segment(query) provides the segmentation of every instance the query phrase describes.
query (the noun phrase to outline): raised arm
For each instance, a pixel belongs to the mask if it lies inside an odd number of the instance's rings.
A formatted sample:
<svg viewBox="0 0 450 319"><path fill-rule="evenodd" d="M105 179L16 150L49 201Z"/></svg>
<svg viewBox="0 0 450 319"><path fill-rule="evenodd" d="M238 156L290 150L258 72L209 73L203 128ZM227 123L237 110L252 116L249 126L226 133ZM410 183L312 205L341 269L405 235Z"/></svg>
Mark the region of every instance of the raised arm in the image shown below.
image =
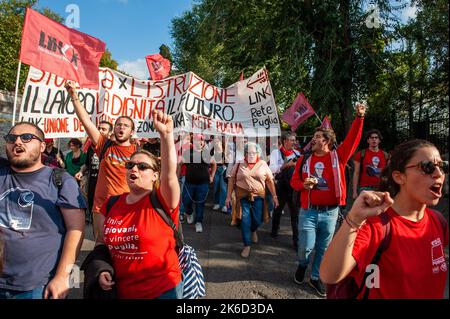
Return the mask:
<svg viewBox="0 0 450 319"><path fill-rule="evenodd" d="M96 126L91 120L90 116L85 109L81 104L77 94L76 87L74 83L68 80L65 87L68 93L71 98L73 104L78 118L80 120L92 142L95 146L99 144L98 143L100 138L100 133Z"/></svg>
<svg viewBox="0 0 450 319"><path fill-rule="evenodd" d="M356 150L360 141L362 134L365 113L366 111L366 106L363 104L357 104L356 108L355 119L352 124L350 129L345 138L342 144L338 147L337 152L338 152L340 161L347 163L351 156Z"/></svg>
<svg viewBox="0 0 450 319"><path fill-rule="evenodd" d="M174 142L173 129L173 120L171 116L158 111L154 110L153 115L154 126L160 135L161 159L160 191L160 192L169 209L172 210L178 206L180 198L180 189L176 172L177 170L177 156Z"/></svg>

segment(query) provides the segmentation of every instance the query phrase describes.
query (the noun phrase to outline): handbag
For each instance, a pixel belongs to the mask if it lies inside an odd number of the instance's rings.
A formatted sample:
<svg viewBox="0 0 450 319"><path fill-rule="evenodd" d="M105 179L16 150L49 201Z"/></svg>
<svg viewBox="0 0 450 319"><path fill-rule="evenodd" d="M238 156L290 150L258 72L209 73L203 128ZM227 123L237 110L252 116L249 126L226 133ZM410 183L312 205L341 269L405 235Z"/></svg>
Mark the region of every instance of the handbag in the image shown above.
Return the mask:
<svg viewBox="0 0 450 319"><path fill-rule="evenodd" d="M150 199L154 209L155 209L167 225L172 228L176 242L176 248L178 251L179 266L183 276L183 299L194 299L206 296L205 283L202 268L196 254L194 248L184 243L181 224L179 224L178 231L169 214L164 210L157 196L155 190L151 194Z"/></svg>

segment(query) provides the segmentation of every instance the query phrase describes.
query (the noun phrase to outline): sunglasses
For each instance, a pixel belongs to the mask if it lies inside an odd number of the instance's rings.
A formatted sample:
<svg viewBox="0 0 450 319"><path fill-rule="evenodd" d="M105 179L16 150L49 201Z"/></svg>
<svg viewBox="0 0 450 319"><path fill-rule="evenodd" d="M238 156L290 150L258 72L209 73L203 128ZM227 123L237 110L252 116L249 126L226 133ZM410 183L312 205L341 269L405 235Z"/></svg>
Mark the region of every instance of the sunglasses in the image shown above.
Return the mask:
<svg viewBox="0 0 450 319"><path fill-rule="evenodd" d="M18 137L20 137L21 141L24 143L28 143L33 139L40 140L38 141L43 142L43 140L37 136L33 134L29 133L25 133L23 134L18 135L14 134L8 134L4 136L6 143L11 144L15 143Z"/></svg>
<svg viewBox="0 0 450 319"><path fill-rule="evenodd" d="M449 170L449 162L447 161L442 161L438 163L434 163L431 161L422 161L417 164L404 167L407 168L418 167L424 173L428 175L432 175L437 167L439 167L440 171L444 174L448 174Z"/></svg>
<svg viewBox="0 0 450 319"><path fill-rule="evenodd" d="M137 163L130 161L128 162L126 162L125 165L126 169L131 170L129 169L133 169L134 166L137 166L138 170L142 171L145 170L151 169L155 171L155 170L150 164L143 162Z"/></svg>

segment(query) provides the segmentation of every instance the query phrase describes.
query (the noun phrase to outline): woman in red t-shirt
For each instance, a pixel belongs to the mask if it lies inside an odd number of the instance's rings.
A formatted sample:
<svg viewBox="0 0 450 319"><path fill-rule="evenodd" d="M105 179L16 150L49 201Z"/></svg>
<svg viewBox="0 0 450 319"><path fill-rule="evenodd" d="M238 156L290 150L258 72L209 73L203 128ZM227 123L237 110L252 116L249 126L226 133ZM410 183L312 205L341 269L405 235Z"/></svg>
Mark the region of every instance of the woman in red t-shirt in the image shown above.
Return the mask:
<svg viewBox="0 0 450 319"><path fill-rule="evenodd" d="M325 253L320 269L320 276L324 283L337 284L347 276L353 277L358 287L363 287L364 273L368 274L364 287L357 297L401 299L434 299L443 298L448 268L445 258L444 247L448 246L448 225L444 217L439 213L428 208L437 204L441 197L445 176L448 172L448 162L442 161L439 151L432 143L422 140L411 140L397 146L387 167L383 172L382 177L381 192L366 191L362 192L345 218L344 222ZM390 224L390 241L376 265L370 265L385 235L387 228L382 225L382 220L388 220ZM380 218L382 212L386 218Z"/></svg>
<svg viewBox="0 0 450 319"><path fill-rule="evenodd" d="M99 241L108 247L112 260L114 271L114 282L110 272L102 272L99 276L99 284L105 290L111 289L112 285L116 285L119 298L134 299L182 299L182 280L176 251L173 231L163 220L151 204L150 195L154 190L165 211L169 213L174 223L178 224L178 216L180 192L176 171L177 158L173 136L173 121L171 117L161 112L153 111L153 118L155 129L160 133L161 147L161 162L152 154L144 150L135 152L126 164L126 177L130 192L121 195L111 209L107 212L106 201L101 210L101 222L104 226L103 236L100 236Z"/></svg>

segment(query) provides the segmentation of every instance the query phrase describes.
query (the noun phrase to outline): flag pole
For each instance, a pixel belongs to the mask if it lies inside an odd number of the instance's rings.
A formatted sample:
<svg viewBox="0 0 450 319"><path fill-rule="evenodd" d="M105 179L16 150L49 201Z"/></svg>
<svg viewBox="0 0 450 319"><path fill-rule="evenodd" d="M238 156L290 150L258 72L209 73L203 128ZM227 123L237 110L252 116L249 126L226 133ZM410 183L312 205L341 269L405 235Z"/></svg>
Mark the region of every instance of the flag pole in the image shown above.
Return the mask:
<svg viewBox="0 0 450 319"><path fill-rule="evenodd" d="M321 124L322 122L322 121L319 116L318 116L316 112L314 112L314 113L319 121Z"/></svg>
<svg viewBox="0 0 450 319"><path fill-rule="evenodd" d="M20 76L21 66L21 62L19 59L18 68L16 81L15 94L14 100L13 113L12 126L16 125L15 124L16 116L17 100L17 97L18 93Z"/></svg>

